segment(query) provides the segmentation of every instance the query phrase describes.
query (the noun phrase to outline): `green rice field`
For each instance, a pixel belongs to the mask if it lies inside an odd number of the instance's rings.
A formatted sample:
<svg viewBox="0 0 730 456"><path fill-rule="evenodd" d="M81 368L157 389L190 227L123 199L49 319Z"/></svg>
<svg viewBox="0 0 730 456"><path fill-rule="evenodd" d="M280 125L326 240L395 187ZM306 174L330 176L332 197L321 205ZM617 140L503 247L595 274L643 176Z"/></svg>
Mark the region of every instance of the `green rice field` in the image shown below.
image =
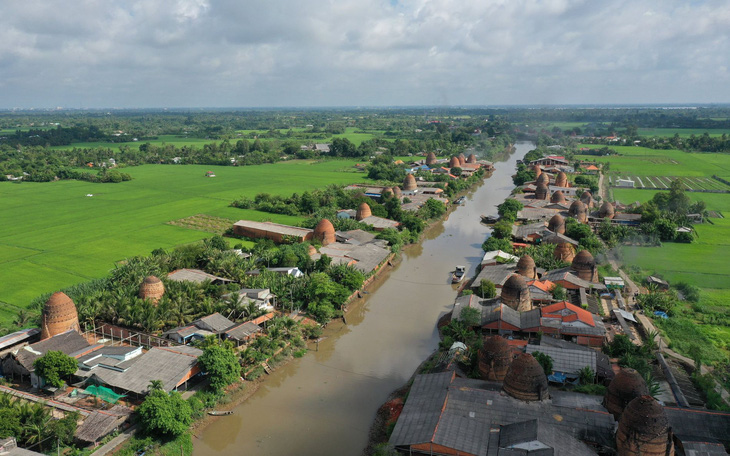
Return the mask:
<svg viewBox="0 0 730 456"><path fill-rule="evenodd" d="M699 337L720 350L717 354L718 360L730 353L730 327L698 319L706 315L730 315L730 267L727 260L730 256L730 218L711 218L709 223L694 225L697 237L693 243L687 244L668 242L659 247L621 246L624 265L636 265L647 273L660 275L671 283L684 282L701 288L700 307L678 321L693 324L697 331L695 336L678 329L670 324L665 328L676 349L681 351L693 343L693 337ZM726 217L730 217L730 193L708 193L707 190L728 190L727 185L710 177L715 174L730 181L730 158L727 154L689 153L674 150L670 151L652 150L639 147L615 147L623 156L600 157L599 161L610 162L610 169L607 175L609 182L619 177L633 179L639 189L611 188L613 199L625 203L646 202L661 189L668 187L672 179L680 179L686 187L697 191L686 193L692 201L704 200L708 210L718 212Z"/></svg>
<svg viewBox="0 0 730 456"><path fill-rule="evenodd" d="M584 159L593 160L603 163L610 163L609 174L630 174L642 176L651 176L710 177L715 174L730 176L730 154L688 153L677 150L657 150L634 146L610 146L621 155L599 157L582 155L577 157ZM582 145L579 147L597 147L589 145Z"/></svg>
<svg viewBox="0 0 730 456"><path fill-rule="evenodd" d="M119 261L134 255L148 254L155 248L168 248L210 237L210 233L169 225L168 222L198 214L203 214L235 220L241 219L266 220L290 224L298 222L300 218L227 207L231 201L244 195L251 196L261 192L286 195L322 187L331 184L348 184L365 180L365 174L354 172L354 160L337 160L318 162L296 160L269 165L234 167L152 165L124 168L133 177L132 181L115 184L100 184L78 181L61 181L49 183L22 183L0 182L0 212L4 215L0 228L0 324L13 318L18 309L26 306L37 296L92 278L104 276ZM213 169L216 178L204 178L206 171Z"/></svg>
<svg viewBox="0 0 730 456"><path fill-rule="evenodd" d="M707 132L712 137L718 137L724 134L730 134L730 129L694 129L680 128L676 129L670 128L639 128L638 131L639 135L653 137L653 136L662 137L671 137L677 134L681 137L690 137L691 135L700 136Z"/></svg>
<svg viewBox="0 0 730 456"><path fill-rule="evenodd" d="M730 218L712 218L710 223L695 225L697 240L691 244L667 242L660 247L621 247L626 264L635 264L643 269L660 273L671 282L683 281L708 289L726 289L730 292L730 269L726 259L730 257ZM726 215L730 214L730 194L687 193L693 201L704 200L709 210L722 212ZM652 198L657 191L625 189L613 189L614 199L626 203L637 201L644 202Z"/></svg>

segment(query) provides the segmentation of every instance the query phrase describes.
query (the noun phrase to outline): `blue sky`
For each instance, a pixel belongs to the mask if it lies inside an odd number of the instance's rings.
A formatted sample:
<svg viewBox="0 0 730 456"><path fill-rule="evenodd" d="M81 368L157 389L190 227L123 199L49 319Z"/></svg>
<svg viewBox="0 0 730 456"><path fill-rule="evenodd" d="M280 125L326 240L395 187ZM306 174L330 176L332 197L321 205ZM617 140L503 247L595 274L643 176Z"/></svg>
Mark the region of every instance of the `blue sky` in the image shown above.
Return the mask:
<svg viewBox="0 0 730 456"><path fill-rule="evenodd" d="M730 9L725 1L688 2L684 1L500 0L381 0L272 0L255 2L234 0L76 0L7 0L0 3L0 107L202 107L564 104L599 103L730 103Z"/></svg>

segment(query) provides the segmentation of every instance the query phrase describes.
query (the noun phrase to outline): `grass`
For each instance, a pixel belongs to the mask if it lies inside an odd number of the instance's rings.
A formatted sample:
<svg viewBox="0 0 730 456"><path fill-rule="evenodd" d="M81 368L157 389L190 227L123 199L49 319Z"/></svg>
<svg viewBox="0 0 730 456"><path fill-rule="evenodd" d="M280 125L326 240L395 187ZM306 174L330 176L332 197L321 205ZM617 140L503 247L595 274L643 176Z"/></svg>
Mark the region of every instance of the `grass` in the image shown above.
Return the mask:
<svg viewBox="0 0 730 456"><path fill-rule="evenodd" d="M594 160L604 163L610 163L609 174L630 174L642 176L701 176L710 177L715 174L720 175L730 175L730 155L726 154L698 153L689 153L677 150L657 150L634 146L610 146L621 155L599 157L582 155L577 157L585 159ZM588 145L581 145L581 147L599 147Z"/></svg>
<svg viewBox="0 0 730 456"><path fill-rule="evenodd" d="M299 222L301 218L227 207L231 201L244 195L251 196L261 192L286 195L335 184L347 184L365 180L364 174L352 172L355 160L337 160L318 162L297 160L268 165L241 167L215 167L216 178L203 177L210 166L148 165L124 169L134 177L132 181L116 184L99 184L77 181L61 181L49 183L0 183L0 210L4 219L13 222L0 224L0 308L24 307L38 295L106 274L117 262L131 256L150 253L155 248L168 248L210 237L212 233L172 225L167 223L200 214L234 220L242 219L263 220L292 224ZM9 317L0 312L0 325Z"/></svg>
<svg viewBox="0 0 730 456"><path fill-rule="evenodd" d="M673 137L675 133L684 138L688 138L692 135L701 136L706 132L712 137L718 137L724 134L730 134L730 129L702 129L672 128L639 128L638 133L643 136L654 137L652 136L663 137Z"/></svg>
<svg viewBox="0 0 730 456"><path fill-rule="evenodd" d="M660 247L639 247L621 246L621 252L625 264L638 266L647 273L660 275L671 283L684 282L701 288L699 305L686 304L679 316L656 322L672 342L672 348L686 355L693 345L701 346L703 362L711 363L727 359L730 349L730 328L721 322L730 311L730 271L727 260L730 256L730 218L712 218L710 223L694 225L698 238L691 244L665 243ZM646 157L657 157L656 153L644 155L642 148L629 148L620 165L632 168L631 175L660 176L671 167L673 172L663 175L693 175L706 176L710 173L721 173L718 169L730 165L730 157L722 154L689 154L678 151L652 151L667 153L663 156L682 163L681 170L665 162L653 163ZM709 210L723 212L726 216L730 214L730 194L686 192L692 201L703 200ZM627 203L636 201L644 202L652 198L657 190L622 189L612 188L614 199ZM613 172L615 161L610 161Z"/></svg>

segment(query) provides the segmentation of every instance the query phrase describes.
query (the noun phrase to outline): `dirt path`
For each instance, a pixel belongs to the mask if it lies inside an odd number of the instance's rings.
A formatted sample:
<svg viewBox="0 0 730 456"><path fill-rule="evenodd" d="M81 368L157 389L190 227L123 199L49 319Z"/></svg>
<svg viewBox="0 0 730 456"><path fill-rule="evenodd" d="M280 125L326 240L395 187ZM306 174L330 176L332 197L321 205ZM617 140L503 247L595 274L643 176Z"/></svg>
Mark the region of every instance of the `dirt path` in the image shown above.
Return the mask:
<svg viewBox="0 0 730 456"><path fill-rule="evenodd" d="M599 196L600 196L602 201L608 200L607 199L608 192L606 187L604 187L604 173L600 171L598 184L599 190Z"/></svg>

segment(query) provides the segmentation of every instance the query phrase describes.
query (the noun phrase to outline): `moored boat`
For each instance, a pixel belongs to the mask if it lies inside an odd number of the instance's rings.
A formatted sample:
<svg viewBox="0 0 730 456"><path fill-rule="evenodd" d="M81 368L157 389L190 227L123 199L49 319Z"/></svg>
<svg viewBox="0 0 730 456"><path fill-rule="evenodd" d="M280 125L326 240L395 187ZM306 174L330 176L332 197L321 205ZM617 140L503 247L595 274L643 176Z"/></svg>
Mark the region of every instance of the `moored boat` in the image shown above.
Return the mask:
<svg viewBox="0 0 730 456"><path fill-rule="evenodd" d="M452 274L452 283L458 283L462 281L465 275L466 271L466 267L458 265Z"/></svg>

